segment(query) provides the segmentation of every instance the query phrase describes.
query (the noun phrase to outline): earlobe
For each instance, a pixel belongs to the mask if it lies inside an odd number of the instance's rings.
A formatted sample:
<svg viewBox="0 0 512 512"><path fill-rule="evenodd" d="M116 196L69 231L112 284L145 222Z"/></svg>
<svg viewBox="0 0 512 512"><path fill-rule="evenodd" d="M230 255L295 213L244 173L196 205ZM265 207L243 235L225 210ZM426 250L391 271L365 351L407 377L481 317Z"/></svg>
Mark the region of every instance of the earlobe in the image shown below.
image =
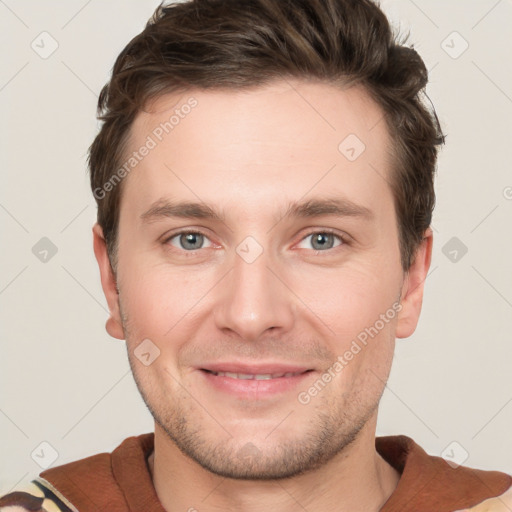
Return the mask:
<svg viewBox="0 0 512 512"><path fill-rule="evenodd" d="M120 312L119 301L119 297L115 275L112 270L104 237L102 228L96 223L93 227L93 244L95 256L99 267L102 288L109 308L110 316L106 323L106 329L109 335L115 338L123 340L125 339Z"/></svg>
<svg viewBox="0 0 512 512"><path fill-rule="evenodd" d="M395 334L399 338L406 338L412 335L417 326L421 311L425 281L430 267L433 242L433 233L430 227L425 232L424 237L416 252L415 258L406 276L402 287L401 302L402 308L399 314Z"/></svg>

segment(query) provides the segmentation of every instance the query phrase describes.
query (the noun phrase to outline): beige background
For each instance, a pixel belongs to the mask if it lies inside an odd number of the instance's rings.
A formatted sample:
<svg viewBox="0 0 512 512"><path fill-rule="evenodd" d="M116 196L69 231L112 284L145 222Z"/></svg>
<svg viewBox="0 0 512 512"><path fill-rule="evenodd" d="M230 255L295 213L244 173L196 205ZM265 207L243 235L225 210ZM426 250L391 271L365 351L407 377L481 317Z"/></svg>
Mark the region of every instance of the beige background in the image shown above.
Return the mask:
<svg viewBox="0 0 512 512"><path fill-rule="evenodd" d="M0 221L2 232L0 294L2 351L0 361L0 493L9 491L19 482L34 477L43 469L37 464L60 464L102 451L111 451L123 438L152 430L152 419L140 397L132 379L123 342L111 339L104 330L107 313L90 241L96 208L88 183L84 155L97 130L95 111L97 96L117 56L128 41L142 29L158 1L84 0L70 1L0 0L1 67L0 72L1 141L0 164L3 184L0 193ZM427 285L422 317L416 333L408 340L398 340L394 368L382 401L378 435L407 434L432 453L475 467L512 472L512 334L512 58L512 2L508 0L386 0L382 5L394 22L411 31L411 39L432 73L428 90L448 137L439 164L433 262ZM44 249L43 236L49 239L58 251L43 262L32 252ZM59 46L48 56L53 44Z"/></svg>

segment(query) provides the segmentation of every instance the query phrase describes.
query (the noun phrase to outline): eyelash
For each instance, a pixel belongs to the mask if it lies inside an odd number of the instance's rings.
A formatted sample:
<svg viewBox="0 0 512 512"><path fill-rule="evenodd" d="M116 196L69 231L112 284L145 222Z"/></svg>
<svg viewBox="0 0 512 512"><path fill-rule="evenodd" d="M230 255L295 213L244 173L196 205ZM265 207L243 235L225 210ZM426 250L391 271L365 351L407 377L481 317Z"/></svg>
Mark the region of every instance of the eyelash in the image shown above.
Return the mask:
<svg viewBox="0 0 512 512"><path fill-rule="evenodd" d="M338 238L341 243L340 245L324 250L320 250L310 249L317 254L323 252L328 253L340 248L345 245L350 245L346 237L341 235L337 232L328 228L324 228L326 229L312 231L305 235L300 241L301 242L307 238L313 235L320 234L328 234ZM208 239L208 237L206 234L198 230L192 230L184 230L174 233L165 239L163 242L166 246L173 239L181 235L186 234L190 234L201 235ZM187 251L183 249L178 249L173 247L173 248L192 255L202 249L198 249L195 251Z"/></svg>

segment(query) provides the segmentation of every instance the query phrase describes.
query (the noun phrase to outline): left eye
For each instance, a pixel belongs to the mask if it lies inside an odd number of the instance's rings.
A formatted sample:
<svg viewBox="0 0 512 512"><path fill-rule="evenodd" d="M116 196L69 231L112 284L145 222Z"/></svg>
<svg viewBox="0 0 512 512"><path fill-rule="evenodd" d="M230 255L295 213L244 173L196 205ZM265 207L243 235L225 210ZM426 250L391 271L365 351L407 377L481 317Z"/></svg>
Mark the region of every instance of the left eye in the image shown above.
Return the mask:
<svg viewBox="0 0 512 512"><path fill-rule="evenodd" d="M204 248L203 243L206 240L208 240L206 236L201 233L197 232L183 232L175 235L171 237L167 240L172 245L180 249L185 249L191 251L200 249ZM177 239L179 245L176 245L172 240Z"/></svg>
<svg viewBox="0 0 512 512"><path fill-rule="evenodd" d="M335 247L334 242L335 238L339 240L339 242L336 246L342 245L345 241L340 236L333 233L327 232L315 232L311 233L304 238L301 243L302 243L311 237L311 244L314 250L321 250L330 249Z"/></svg>

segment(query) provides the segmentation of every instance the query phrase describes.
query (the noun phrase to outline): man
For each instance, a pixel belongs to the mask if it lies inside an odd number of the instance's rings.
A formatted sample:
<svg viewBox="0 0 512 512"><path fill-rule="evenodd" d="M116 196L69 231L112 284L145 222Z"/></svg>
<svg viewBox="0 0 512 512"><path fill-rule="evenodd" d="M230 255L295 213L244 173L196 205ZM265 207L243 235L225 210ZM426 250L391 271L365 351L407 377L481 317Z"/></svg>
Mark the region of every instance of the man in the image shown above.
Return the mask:
<svg viewBox="0 0 512 512"><path fill-rule="evenodd" d="M420 315L424 284L430 264L433 239L430 223L435 199L433 183L438 146L444 141L437 119L420 101L428 75L417 52L396 42L384 15L371 0L195 0L159 8L145 30L128 44L116 61L110 81L99 96L99 114L104 123L90 150L91 186L98 205L98 223L93 227L95 253L110 314L106 327L111 336L126 340L130 364L139 390L155 421L155 432L127 438L116 450L46 470L27 488L0 498L1 510L216 511L398 511L511 510L512 477L502 473L451 466L441 458L429 456L411 439L403 436L375 437L378 405L390 371L396 337L405 339L414 332Z"/></svg>

